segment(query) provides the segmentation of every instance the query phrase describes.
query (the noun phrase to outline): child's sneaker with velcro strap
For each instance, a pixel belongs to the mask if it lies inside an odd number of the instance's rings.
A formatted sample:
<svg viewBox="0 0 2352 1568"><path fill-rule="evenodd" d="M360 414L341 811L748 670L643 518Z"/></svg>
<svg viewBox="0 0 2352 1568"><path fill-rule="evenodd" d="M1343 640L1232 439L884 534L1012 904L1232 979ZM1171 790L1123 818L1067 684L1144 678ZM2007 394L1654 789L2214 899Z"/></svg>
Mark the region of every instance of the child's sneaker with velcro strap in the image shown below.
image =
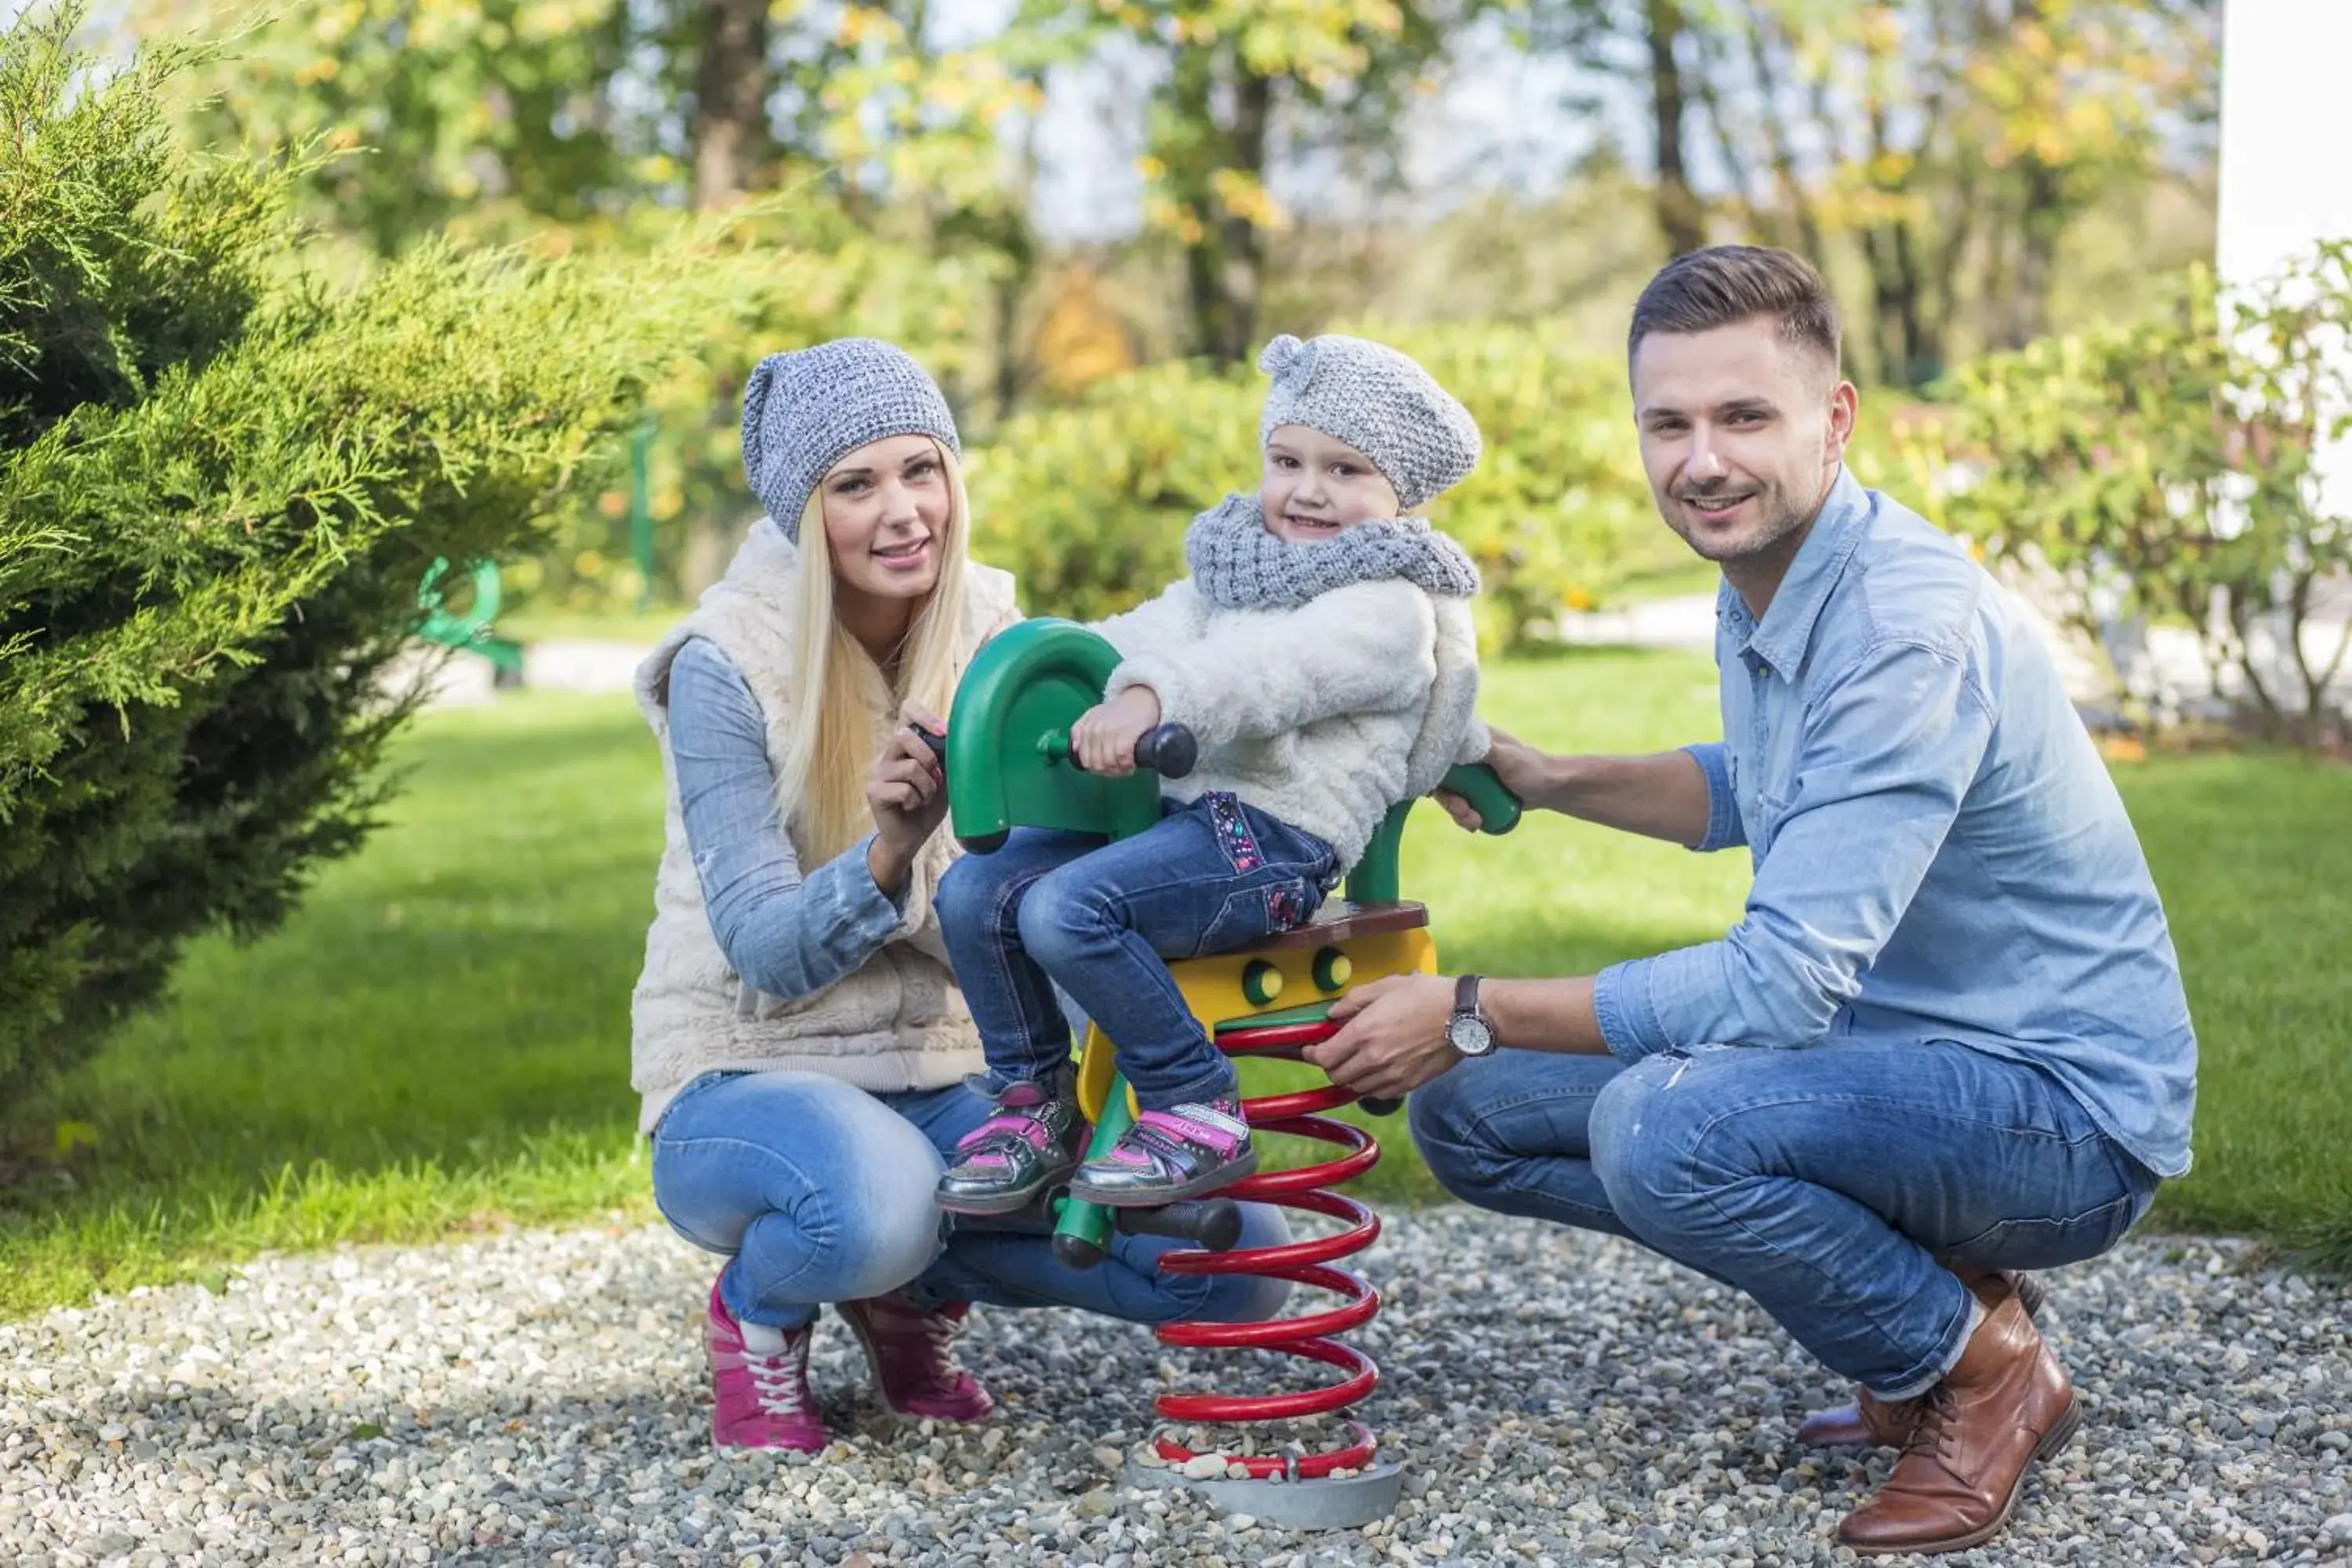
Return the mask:
<svg viewBox="0 0 2352 1568"><path fill-rule="evenodd" d="M1014 1082L996 1098L997 1111L958 1142L955 1161L942 1174L936 1189L939 1205L949 1212L997 1216L1023 1209L1045 1189L1066 1176L1076 1167L1087 1129L1076 1104L1071 1073L1065 1069L1047 1080Z"/></svg>
<svg viewBox="0 0 2352 1568"><path fill-rule="evenodd" d="M1245 1178L1256 1171L1259 1159L1238 1093L1230 1093L1211 1101L1143 1111L1133 1127L1104 1154L1079 1166L1069 1185L1075 1199L1110 1206L1147 1207L1204 1195Z"/></svg>

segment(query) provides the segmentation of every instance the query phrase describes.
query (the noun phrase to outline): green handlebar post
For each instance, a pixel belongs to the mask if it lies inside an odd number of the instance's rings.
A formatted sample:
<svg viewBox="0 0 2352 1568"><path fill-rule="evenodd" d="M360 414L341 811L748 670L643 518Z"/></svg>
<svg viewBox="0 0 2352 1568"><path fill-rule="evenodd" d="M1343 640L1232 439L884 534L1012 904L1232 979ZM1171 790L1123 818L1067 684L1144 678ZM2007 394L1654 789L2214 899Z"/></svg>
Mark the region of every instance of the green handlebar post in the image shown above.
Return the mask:
<svg viewBox="0 0 2352 1568"><path fill-rule="evenodd" d="M1396 904L1401 900L1400 857L1403 829L1412 801L1394 805L1383 819L1345 883L1345 895L1349 902L1367 908ZM1483 833L1500 835L1515 828L1521 814L1520 804L1486 763L1454 765L1444 776L1439 787L1462 795L1481 814Z"/></svg>

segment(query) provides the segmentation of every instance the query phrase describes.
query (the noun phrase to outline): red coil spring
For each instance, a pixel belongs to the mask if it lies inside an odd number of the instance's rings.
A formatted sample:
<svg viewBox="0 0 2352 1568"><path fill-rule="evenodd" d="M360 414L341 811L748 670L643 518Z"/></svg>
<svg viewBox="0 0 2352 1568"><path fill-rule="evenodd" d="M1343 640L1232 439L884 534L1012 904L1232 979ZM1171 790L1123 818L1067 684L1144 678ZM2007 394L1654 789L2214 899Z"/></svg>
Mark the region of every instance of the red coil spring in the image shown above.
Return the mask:
<svg viewBox="0 0 2352 1568"><path fill-rule="evenodd" d="M1378 1381L1378 1369L1369 1355L1331 1337L1370 1321L1380 1310L1380 1295L1360 1273L1330 1265L1370 1247L1381 1231L1378 1216L1365 1205L1324 1188L1355 1178L1377 1163L1381 1151L1370 1132L1319 1114L1354 1102L1356 1093L1335 1086L1244 1100L1252 1129L1296 1135L1339 1146L1349 1152L1323 1163L1251 1176L1220 1192L1236 1201L1262 1200L1348 1222L1338 1234L1272 1247L1219 1252L1191 1250L1163 1254L1158 1265L1168 1272L1195 1276L1244 1274L1279 1279L1335 1292L1344 1299L1339 1306L1306 1316L1246 1323L1181 1322L1158 1329L1160 1342L1177 1346L1266 1349L1339 1368L1349 1375L1338 1383L1301 1392L1265 1395L1163 1394L1154 1402L1159 1415L1173 1422L1234 1423L1286 1419L1347 1409L1369 1395ZM1278 1474L1312 1480L1341 1468L1360 1469L1370 1464L1376 1446L1369 1427L1351 1419L1352 1445L1305 1457L1219 1455L1257 1479ZM1328 1022L1223 1030L1216 1042L1228 1056L1298 1059L1300 1047L1330 1037L1339 1026ZM1161 1458L1178 1467L1197 1457L1193 1450L1162 1435L1155 1444Z"/></svg>

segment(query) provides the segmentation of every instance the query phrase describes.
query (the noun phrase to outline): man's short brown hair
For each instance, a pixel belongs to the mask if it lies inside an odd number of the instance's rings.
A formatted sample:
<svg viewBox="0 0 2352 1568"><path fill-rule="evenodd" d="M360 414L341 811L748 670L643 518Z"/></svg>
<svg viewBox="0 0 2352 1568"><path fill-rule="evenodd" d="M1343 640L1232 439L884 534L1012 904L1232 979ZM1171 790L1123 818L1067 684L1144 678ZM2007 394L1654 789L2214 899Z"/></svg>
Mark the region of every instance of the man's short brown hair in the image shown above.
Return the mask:
<svg viewBox="0 0 2352 1568"><path fill-rule="evenodd" d="M1661 269L1644 289L1634 307L1628 342L1628 364L1643 339L1652 332L1698 333L1768 316L1775 319L1783 342L1811 347L1825 356L1833 374L1840 363L1841 329L1835 304L1819 271L1803 258L1784 248L1722 244L1681 255Z"/></svg>

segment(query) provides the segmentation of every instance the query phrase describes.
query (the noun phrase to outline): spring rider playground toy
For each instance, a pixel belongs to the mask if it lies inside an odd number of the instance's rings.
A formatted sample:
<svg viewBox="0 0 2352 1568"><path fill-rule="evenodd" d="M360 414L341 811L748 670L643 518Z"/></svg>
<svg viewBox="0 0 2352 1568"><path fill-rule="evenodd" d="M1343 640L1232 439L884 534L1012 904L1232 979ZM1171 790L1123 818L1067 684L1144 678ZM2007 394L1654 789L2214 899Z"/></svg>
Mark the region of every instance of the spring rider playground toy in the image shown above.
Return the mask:
<svg viewBox="0 0 2352 1568"><path fill-rule="evenodd" d="M1336 1337L1375 1318L1380 1295L1360 1273L1335 1265L1377 1240L1380 1220L1364 1204L1330 1189L1372 1168L1381 1152L1371 1133L1325 1114L1359 1100L1355 1092L1331 1085L1244 1101L1252 1129L1316 1140L1345 1151L1339 1158L1301 1168L1254 1174L1211 1196L1142 1209L1079 1202L1059 1188L1039 1199L1029 1221L1050 1225L1056 1256L1076 1268L1100 1263L1114 1228L1196 1242L1160 1259L1162 1270L1189 1275L1252 1274L1336 1293L1339 1305L1303 1316L1254 1323L1176 1322L1155 1331L1166 1345L1270 1350L1339 1369L1340 1381L1300 1392L1268 1394L1162 1394L1154 1409L1168 1423L1240 1424L1293 1419L1349 1410L1373 1391L1379 1373L1370 1357ZM992 638L975 658L954 698L943 748L952 829L969 853L992 853L1016 826L1047 826L1124 838L1160 820L1160 777L1183 777L1197 760L1194 738L1180 725L1160 725L1137 743L1138 773L1111 778L1080 770L1069 745L1069 727L1098 700L1119 658L1108 641L1070 620L1042 616L1019 623ZM1391 809L1342 889L1307 925L1235 952L1171 963L1171 973L1195 1017L1229 1057L1298 1059L1301 1048L1336 1034L1329 1006L1352 984L1437 968L1425 908L1400 900L1398 860L1409 801ZM1402 1467L1381 1460L1370 1427L1349 1418L1348 1445L1312 1454L1198 1454L1164 1431L1153 1442L1167 1468L1129 1463L1130 1484L1192 1486L1220 1507L1293 1528L1348 1528L1391 1512L1402 1488ZM1088 1026L1077 1075L1080 1108L1092 1126L1087 1158L1107 1151L1131 1123L1138 1110L1100 1027ZM1243 1201L1262 1200L1342 1222L1337 1234L1238 1251ZM1471 800L1487 834L1509 831L1520 806L1486 767L1455 767L1444 785ZM1394 1112L1401 1101L1362 1101L1375 1116Z"/></svg>

